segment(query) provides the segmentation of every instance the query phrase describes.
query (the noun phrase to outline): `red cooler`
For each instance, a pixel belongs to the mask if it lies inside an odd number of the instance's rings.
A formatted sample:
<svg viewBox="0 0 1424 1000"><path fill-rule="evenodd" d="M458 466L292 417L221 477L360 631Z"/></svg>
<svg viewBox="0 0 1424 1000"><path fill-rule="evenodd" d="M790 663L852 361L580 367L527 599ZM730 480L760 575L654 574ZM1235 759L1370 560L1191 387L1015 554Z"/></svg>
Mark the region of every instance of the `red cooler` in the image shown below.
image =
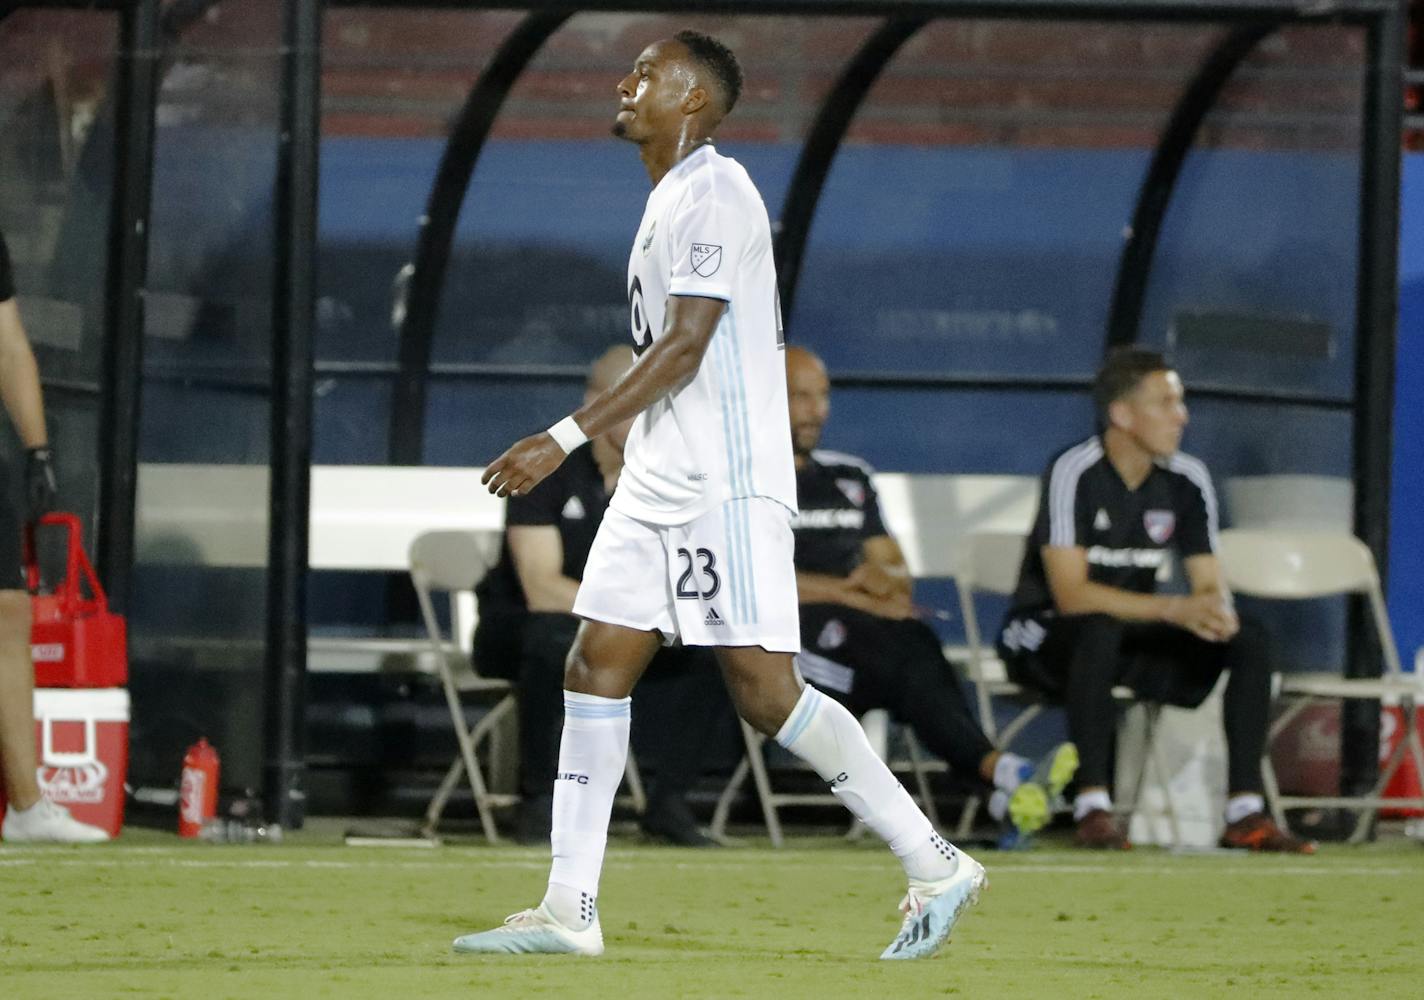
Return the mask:
<svg viewBox="0 0 1424 1000"><path fill-rule="evenodd" d="M54 802L67 808L77 820L105 829L113 838L118 836L123 822L124 788L128 758L129 696L125 689L35 689L34 706L39 766L38 779L42 792ZM0 788L0 819L4 815L5 799Z"/></svg>

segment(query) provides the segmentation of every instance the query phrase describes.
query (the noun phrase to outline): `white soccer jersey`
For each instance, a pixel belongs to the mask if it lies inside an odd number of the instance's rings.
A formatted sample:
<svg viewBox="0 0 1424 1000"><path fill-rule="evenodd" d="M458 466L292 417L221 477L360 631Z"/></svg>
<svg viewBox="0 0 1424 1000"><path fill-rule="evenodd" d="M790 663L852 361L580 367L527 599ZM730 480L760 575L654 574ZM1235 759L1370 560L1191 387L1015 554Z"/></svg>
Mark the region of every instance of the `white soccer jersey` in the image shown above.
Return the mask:
<svg viewBox="0 0 1424 1000"><path fill-rule="evenodd" d="M742 166L706 144L692 152L661 179L650 195L629 259L628 286L634 350L640 356L662 335L668 295L717 298L728 304L696 374L638 416L627 441L624 466L610 506L630 517L658 525L681 525L732 499L762 496L796 510L795 477L790 438L783 339L768 216L759 194Z"/></svg>

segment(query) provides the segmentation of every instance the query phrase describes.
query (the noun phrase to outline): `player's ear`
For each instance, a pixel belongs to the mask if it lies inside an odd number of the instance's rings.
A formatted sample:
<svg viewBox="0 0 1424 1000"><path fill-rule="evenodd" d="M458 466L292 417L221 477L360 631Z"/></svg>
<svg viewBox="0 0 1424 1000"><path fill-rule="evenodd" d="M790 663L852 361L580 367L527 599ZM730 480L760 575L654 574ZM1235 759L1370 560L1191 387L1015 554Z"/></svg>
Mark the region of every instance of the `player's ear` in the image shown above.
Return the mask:
<svg viewBox="0 0 1424 1000"><path fill-rule="evenodd" d="M1124 397L1113 401L1108 408L1108 418L1110 426L1123 430L1130 430L1132 423L1132 416L1128 400Z"/></svg>
<svg viewBox="0 0 1424 1000"><path fill-rule="evenodd" d="M686 115L694 114L706 107L710 100L710 96L705 88L698 86L694 86L689 90L682 103L682 112Z"/></svg>

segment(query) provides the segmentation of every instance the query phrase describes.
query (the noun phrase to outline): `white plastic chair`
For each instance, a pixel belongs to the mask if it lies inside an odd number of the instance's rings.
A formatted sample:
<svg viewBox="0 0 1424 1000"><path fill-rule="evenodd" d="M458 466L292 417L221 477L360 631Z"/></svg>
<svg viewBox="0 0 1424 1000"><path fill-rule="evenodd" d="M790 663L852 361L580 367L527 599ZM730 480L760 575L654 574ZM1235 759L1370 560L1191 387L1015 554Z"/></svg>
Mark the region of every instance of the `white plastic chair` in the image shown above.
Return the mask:
<svg viewBox="0 0 1424 1000"><path fill-rule="evenodd" d="M1011 596L1016 588L1028 540L1024 534L1015 532L987 531L965 535L956 581L966 637L969 678L975 687L981 727L997 748L1011 750L1014 741L1045 707L1038 694L1009 679L1005 664L991 643L986 643L978 621L974 595L980 593ZM1170 770L1161 758L1162 750L1156 737L1161 706L1155 703L1142 701L1145 710L1144 755L1129 798L1119 803L1118 811L1130 818L1144 802L1143 791L1153 773L1163 791L1163 813L1169 822L1175 844L1184 842L1169 790ZM1020 710L1002 731L998 730L993 708L995 696L1016 699ZM970 833L981 799L974 795L965 804L955 836L962 839ZM1114 699L1125 704L1140 701L1129 687L1114 687Z"/></svg>
<svg viewBox="0 0 1424 1000"><path fill-rule="evenodd" d="M1307 806L1348 808L1360 813L1350 841L1357 844L1366 837L1371 822L1383 805L1424 808L1424 796L1408 799L1383 797L1383 792L1402 764L1404 752L1409 752L1419 773L1424 775L1424 750L1416 722L1416 707L1424 697L1424 677L1403 673L1372 554L1360 540L1345 532L1305 531L1265 531L1234 529L1220 533L1220 558L1227 584L1235 593L1276 600L1305 600L1347 594L1366 596L1384 664L1379 678L1349 678L1332 673L1288 673L1281 676L1280 697L1294 701L1271 725L1262 766L1265 791L1277 823L1285 828L1285 808ZM1311 703L1331 700L1397 701L1403 709L1405 733L1383 767L1376 785L1368 794L1356 796L1281 796L1269 755L1270 743Z"/></svg>
<svg viewBox="0 0 1424 1000"><path fill-rule="evenodd" d="M456 608L461 594L468 593L490 567L480 533L468 531L428 531L414 538L409 549L410 574L460 750L443 778L426 811L423 833L431 837L462 774L468 777L483 831L491 843L499 840L492 809L517 803L519 795L490 792L481 768L477 750L481 743L495 740L500 725L516 706L514 688L508 680L483 677L457 644L443 636L433 602L433 592L442 591L450 596L452 622L461 620ZM493 705L472 728L467 726L461 696L482 695L493 699Z"/></svg>

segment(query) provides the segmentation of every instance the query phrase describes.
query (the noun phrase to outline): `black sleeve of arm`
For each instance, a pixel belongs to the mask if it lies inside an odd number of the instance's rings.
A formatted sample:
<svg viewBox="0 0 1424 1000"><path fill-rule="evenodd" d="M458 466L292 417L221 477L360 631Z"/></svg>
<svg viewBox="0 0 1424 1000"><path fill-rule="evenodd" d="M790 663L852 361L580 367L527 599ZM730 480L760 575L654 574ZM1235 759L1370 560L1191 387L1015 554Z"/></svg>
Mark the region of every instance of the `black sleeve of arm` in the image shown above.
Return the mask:
<svg viewBox="0 0 1424 1000"><path fill-rule="evenodd" d="M0 233L0 303L15 297L15 290L13 282L13 274L11 261L4 238L3 233Z"/></svg>
<svg viewBox="0 0 1424 1000"><path fill-rule="evenodd" d="M864 478L864 485L866 500L864 508L865 516L863 533L866 538L888 535L878 494L873 485L870 475L866 474Z"/></svg>
<svg viewBox="0 0 1424 1000"><path fill-rule="evenodd" d="M507 501L506 526L535 526L558 525L561 511L567 499L565 481L561 468L551 475L528 494L510 497Z"/></svg>

